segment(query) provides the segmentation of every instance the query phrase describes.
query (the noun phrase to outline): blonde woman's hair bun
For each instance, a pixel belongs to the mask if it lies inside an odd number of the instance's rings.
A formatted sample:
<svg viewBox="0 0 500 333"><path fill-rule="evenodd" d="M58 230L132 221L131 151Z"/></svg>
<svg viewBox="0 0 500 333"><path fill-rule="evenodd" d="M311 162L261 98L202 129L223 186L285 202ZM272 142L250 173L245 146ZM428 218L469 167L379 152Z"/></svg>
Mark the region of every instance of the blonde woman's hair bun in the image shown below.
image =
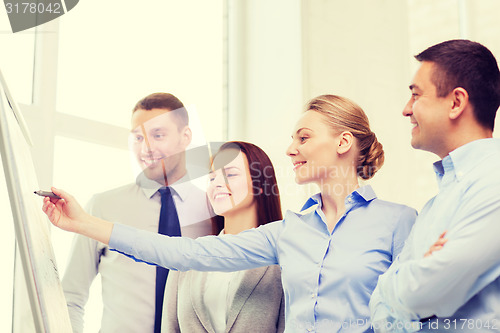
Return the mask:
<svg viewBox="0 0 500 333"><path fill-rule="evenodd" d="M384 152L382 144L377 140L376 134L370 131L368 137L365 142L366 142L366 147L360 147L359 163L357 169L359 177L365 180L372 178L375 174L382 166L384 162Z"/></svg>

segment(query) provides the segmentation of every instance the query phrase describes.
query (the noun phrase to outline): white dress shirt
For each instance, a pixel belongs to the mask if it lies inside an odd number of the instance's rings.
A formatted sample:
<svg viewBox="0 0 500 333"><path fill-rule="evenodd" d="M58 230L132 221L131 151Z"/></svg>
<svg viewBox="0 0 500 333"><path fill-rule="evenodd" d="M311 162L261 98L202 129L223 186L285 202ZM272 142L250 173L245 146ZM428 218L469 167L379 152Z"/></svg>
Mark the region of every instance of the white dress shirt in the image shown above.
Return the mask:
<svg viewBox="0 0 500 333"><path fill-rule="evenodd" d="M102 280L102 290L103 312L100 332L153 332L154 324L156 267L138 262L114 251L109 251L108 246L83 236L77 235L74 241L68 265L62 283L74 332L83 332L84 308L89 295L89 288L96 275L100 273ZM131 184L96 195L90 201L87 209L90 214L108 220L115 221L138 228L154 232L158 232L159 214L161 207L161 197L157 190L161 185L141 187L136 184ZM182 235L194 238L211 233L210 216L211 212L205 193L189 182L180 182L171 186L174 201L178 213Z"/></svg>
<svg viewBox="0 0 500 333"><path fill-rule="evenodd" d="M203 300L213 326L216 333L223 333L226 331L227 323L227 315L235 296L237 290L246 271L242 270L243 271L229 272L208 272Z"/></svg>
<svg viewBox="0 0 500 333"><path fill-rule="evenodd" d="M227 272L208 272L206 281L205 292L203 298L205 306L207 310L213 326L216 333L223 333L226 331L227 323L227 318L228 312L233 302L237 290L246 271L242 270L243 271ZM220 232L219 236L224 236L224 231Z"/></svg>

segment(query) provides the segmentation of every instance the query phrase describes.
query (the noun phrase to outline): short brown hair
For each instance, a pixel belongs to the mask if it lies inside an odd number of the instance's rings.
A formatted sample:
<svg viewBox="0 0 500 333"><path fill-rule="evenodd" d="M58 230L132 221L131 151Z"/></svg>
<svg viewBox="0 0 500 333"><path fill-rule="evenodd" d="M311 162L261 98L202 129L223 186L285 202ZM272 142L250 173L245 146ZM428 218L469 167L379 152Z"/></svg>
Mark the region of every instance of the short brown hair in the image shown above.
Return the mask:
<svg viewBox="0 0 500 333"><path fill-rule="evenodd" d="M427 61L436 65L431 77L432 82L436 87L437 97L445 97L455 88L460 87L466 90L469 96L469 100L473 106L474 115L479 124L486 128L493 130L494 128L496 114L500 103L500 74L497 62L494 56L485 46L473 41L460 39L444 41L443 42L432 46L414 57L421 62Z"/></svg>
<svg viewBox="0 0 500 333"><path fill-rule="evenodd" d="M175 115L178 120L177 124L179 129L189 125L189 119L187 111L183 104L177 97L172 94L166 93L154 93L145 97L137 102L133 109L133 112L140 110L144 110L148 111L154 109L165 109L171 111L175 111Z"/></svg>

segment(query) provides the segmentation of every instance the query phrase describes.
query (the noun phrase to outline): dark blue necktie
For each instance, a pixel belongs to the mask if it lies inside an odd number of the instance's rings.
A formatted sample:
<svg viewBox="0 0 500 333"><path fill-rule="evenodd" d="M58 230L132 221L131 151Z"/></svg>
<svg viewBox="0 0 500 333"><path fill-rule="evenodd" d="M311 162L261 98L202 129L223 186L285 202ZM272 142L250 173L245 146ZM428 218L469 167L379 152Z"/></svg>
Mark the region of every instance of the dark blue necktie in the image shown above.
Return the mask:
<svg viewBox="0 0 500 333"><path fill-rule="evenodd" d="M180 224L170 189L169 187L159 188L159 191L161 195L161 206L159 226L158 233L170 236L181 236ZM168 269L161 267L157 267L156 274L156 290L155 313L155 318L154 333L160 333L164 293L166 280L168 275Z"/></svg>

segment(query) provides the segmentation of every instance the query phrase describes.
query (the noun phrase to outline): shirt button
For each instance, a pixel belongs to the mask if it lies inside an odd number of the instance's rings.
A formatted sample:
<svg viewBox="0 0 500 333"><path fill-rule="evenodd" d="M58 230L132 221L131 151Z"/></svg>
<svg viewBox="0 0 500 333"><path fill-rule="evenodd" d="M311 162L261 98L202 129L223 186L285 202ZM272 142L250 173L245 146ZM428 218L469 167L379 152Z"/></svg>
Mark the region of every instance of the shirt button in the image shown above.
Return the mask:
<svg viewBox="0 0 500 333"><path fill-rule="evenodd" d="M315 292L314 294L313 292L311 295L311 298L315 298L316 296Z"/></svg>
<svg viewBox="0 0 500 333"><path fill-rule="evenodd" d="M307 331L310 332L314 332L314 329L312 328L308 328Z"/></svg>

